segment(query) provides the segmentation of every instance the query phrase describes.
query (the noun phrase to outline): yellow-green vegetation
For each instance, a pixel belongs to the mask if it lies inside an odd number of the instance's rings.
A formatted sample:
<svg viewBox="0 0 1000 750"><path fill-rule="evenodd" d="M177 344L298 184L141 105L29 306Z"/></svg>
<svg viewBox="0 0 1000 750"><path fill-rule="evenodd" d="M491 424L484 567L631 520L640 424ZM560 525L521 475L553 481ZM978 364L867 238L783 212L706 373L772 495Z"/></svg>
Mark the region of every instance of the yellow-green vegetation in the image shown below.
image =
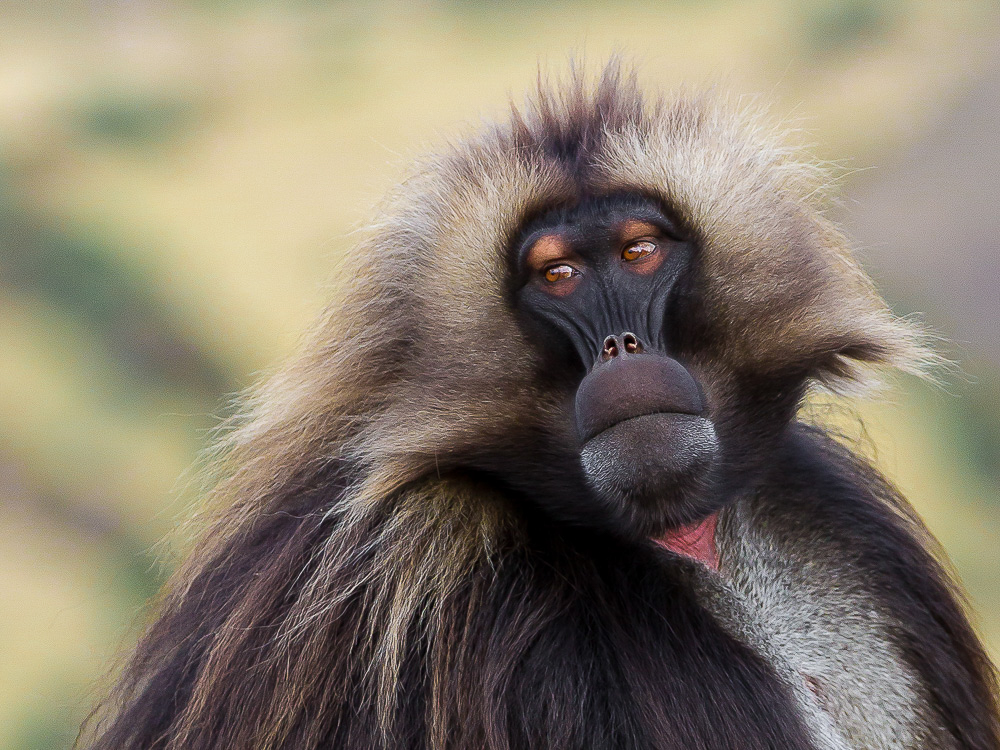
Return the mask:
<svg viewBox="0 0 1000 750"><path fill-rule="evenodd" d="M678 0L655 2L435 2L379 4L203 0L189 3L7 3L0 40L0 524L0 748L66 748L94 696L104 664L124 641L165 572L148 550L177 524L194 495L188 471L232 394L285 354L322 302L327 271L411 155L495 112L534 81L537 69L563 70L570 53L597 63L616 50L637 61L644 80L661 87L711 84L760 95L781 116L796 118L819 157L844 160L845 172L880 162L920 138L950 100L980 73L996 33L996 3L989 0ZM1000 514L995 498L1000 397L963 380L942 391L905 381L889 405L860 404L870 444L939 536L968 585L992 649L1000 649L1000 584L996 580ZM977 364L983 383L996 382L997 363Z"/></svg>

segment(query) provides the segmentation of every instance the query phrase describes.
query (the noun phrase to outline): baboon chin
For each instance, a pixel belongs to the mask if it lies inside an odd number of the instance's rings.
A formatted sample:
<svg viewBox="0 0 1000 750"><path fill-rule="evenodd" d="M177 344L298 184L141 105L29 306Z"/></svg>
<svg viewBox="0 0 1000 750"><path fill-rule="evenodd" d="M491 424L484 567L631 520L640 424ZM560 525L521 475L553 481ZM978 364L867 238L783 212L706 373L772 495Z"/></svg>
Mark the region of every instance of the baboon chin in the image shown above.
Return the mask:
<svg viewBox="0 0 1000 750"><path fill-rule="evenodd" d="M581 455L588 479L597 493L619 507L619 512L629 519L629 526L638 533L655 537L672 528L697 521L716 508L707 496L705 484L719 445L711 422L703 417L681 414L651 414L627 419L605 430L588 441L582 448Z"/></svg>
<svg viewBox="0 0 1000 750"><path fill-rule="evenodd" d="M540 89L525 106L419 164L384 205L348 259L346 283L296 356L249 396L218 449L205 532L162 596L154 618L80 742L96 750L468 750L853 750L1000 750L996 676L929 533L904 498L866 459L797 414L811 386L850 387L883 369L921 373L932 358L915 326L894 316L853 258L848 241L823 217L822 171L797 154L765 117L713 95L646 96L634 78L611 64L595 82L582 75Z"/></svg>

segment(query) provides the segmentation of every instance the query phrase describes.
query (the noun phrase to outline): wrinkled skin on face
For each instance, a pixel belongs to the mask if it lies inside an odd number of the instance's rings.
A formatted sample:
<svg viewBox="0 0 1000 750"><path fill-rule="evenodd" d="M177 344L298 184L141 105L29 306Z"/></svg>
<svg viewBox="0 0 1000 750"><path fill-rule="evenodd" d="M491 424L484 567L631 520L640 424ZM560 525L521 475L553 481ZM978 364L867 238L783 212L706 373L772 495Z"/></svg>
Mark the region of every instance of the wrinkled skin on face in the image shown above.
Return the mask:
<svg viewBox="0 0 1000 750"><path fill-rule="evenodd" d="M633 193L585 199L573 207L549 210L527 225L514 249L514 301L524 329L550 379L564 385L573 398L567 400L579 442L577 449L587 489L579 491L579 504L593 506L593 519L624 533L656 537L677 527L698 522L718 510L732 492L737 478L726 467L739 465L738 446L741 420L723 405L712 408L706 395L706 378L689 357L697 316L691 270L697 259L697 245L656 201Z"/></svg>

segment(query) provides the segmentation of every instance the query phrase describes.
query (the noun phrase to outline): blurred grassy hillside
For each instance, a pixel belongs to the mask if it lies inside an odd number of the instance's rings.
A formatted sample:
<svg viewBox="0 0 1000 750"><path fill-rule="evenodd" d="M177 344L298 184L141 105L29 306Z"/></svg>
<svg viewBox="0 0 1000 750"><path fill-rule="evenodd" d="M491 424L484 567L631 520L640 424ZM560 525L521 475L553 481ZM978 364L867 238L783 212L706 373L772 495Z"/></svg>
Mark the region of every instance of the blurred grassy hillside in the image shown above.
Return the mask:
<svg viewBox="0 0 1000 750"><path fill-rule="evenodd" d="M559 72L573 50L596 62L619 50L636 59L649 85L712 84L762 95L779 114L797 118L820 157L841 160L846 195L866 184L865 166L894 163L941 126L942 118L997 64L998 6L991 0L677 0L657 2L397 2L370 6L360 3L109 0L102 2L7 2L0 11L0 378L0 748L66 748L93 698L95 681L168 571L148 550L181 519L193 497L188 471L230 394L249 384L285 353L322 302L328 268L412 154L498 110L533 83L539 64ZM1000 411L997 342L965 340L960 353L970 373L941 391L905 381L888 405L860 404L869 443L947 547L970 590L992 649L1000 649L998 450ZM901 312L920 310L937 329L952 331L950 300L908 290L934 288L935 278L904 262L919 283L878 265L879 279ZM997 265L994 247L983 245L969 262Z"/></svg>

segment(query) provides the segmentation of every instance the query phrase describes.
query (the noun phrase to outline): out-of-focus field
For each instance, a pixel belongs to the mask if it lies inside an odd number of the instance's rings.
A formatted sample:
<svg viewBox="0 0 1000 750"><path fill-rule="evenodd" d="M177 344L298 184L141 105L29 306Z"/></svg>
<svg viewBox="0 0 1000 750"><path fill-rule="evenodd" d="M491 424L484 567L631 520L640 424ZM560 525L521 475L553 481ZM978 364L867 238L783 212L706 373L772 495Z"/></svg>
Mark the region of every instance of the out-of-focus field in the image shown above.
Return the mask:
<svg viewBox="0 0 1000 750"><path fill-rule="evenodd" d="M998 8L994 1L853 0L489 3L451 1L365 5L353 2L5 2L0 17L0 501L0 748L67 748L95 695L98 678L170 568L149 550L179 522L195 495L190 468L232 393L251 383L287 351L324 299L329 270L386 188L399 178L407 158L501 110L534 82L538 65L559 72L572 52L595 63L617 50L638 61L643 79L653 87L712 84L761 95L778 115L795 117L819 158L837 160L846 197L837 214L850 224L854 195L890 200L911 188L905 167L870 174L863 167L896 164L948 124L947 115L997 68ZM888 405L852 404L866 420L868 444L924 515L963 575L994 654L1000 650L1000 506L997 502L1000 422L997 333L955 325L971 302L922 292L937 287L932 264L896 260L872 266L900 312L923 311L933 328L966 336L957 355L968 372L939 390L904 380ZM997 270L996 245L940 249L971 269ZM995 319L1000 302L996 288L976 291L975 316ZM869 236L868 258L908 252ZM982 202L984 221L995 213L996 197Z"/></svg>

